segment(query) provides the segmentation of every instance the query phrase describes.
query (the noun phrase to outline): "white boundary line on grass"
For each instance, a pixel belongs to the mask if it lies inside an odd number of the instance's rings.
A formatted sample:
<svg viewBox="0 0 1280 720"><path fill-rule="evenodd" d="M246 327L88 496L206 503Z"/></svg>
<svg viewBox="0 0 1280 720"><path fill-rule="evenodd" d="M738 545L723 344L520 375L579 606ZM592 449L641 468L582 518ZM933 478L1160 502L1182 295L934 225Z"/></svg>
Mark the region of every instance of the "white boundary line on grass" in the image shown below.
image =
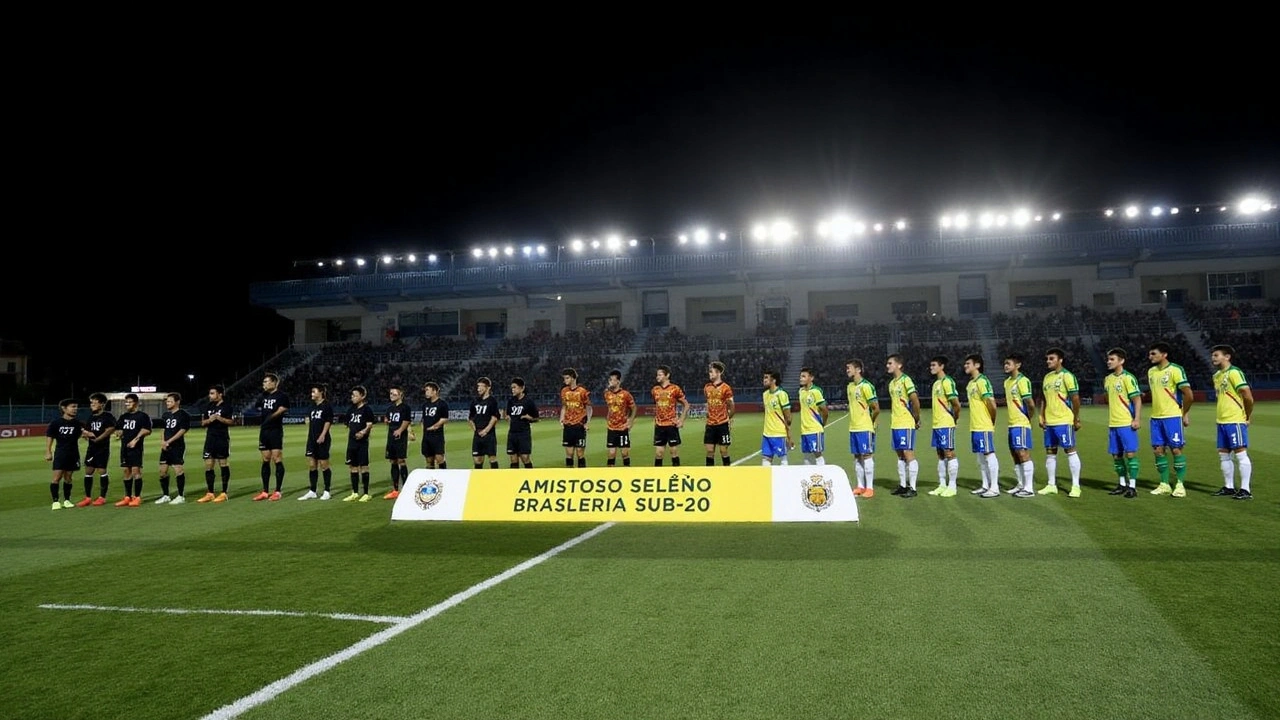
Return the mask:
<svg viewBox="0 0 1280 720"><path fill-rule="evenodd" d="M394 624L406 620L405 616L383 616L342 613L321 613L274 610L197 609L177 608L149 608L114 606L105 606L89 604L68 604L49 603L39 605L39 608L57 610L81 610L138 613L148 613L182 615L195 615L199 614L218 615L321 618L337 620L360 621L384 624Z"/></svg>

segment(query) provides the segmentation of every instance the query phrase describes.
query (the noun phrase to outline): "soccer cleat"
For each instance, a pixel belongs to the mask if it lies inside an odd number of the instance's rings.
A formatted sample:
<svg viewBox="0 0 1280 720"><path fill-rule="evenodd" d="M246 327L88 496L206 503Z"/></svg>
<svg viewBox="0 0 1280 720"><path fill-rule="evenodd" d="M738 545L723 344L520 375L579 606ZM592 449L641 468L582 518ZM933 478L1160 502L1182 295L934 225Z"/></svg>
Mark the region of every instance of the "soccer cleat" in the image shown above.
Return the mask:
<svg viewBox="0 0 1280 720"><path fill-rule="evenodd" d="M1058 489L1056 484L1050 484L1039 490L1037 494L1042 495L1058 494Z"/></svg>
<svg viewBox="0 0 1280 720"><path fill-rule="evenodd" d="M128 507L141 507L141 496L134 496L130 501Z"/></svg>
<svg viewBox="0 0 1280 720"><path fill-rule="evenodd" d="M168 504L172 499L166 495L162 495L153 503L159 505Z"/></svg>
<svg viewBox="0 0 1280 720"><path fill-rule="evenodd" d="M1111 490L1108 494L1117 496L1126 494L1128 489L1126 485L1118 485L1117 487Z"/></svg>
<svg viewBox="0 0 1280 720"><path fill-rule="evenodd" d="M1136 488L1130 487L1125 490L1124 497L1128 499L1132 499L1137 497Z"/></svg>
<svg viewBox="0 0 1280 720"><path fill-rule="evenodd" d="M343 502L349 502L358 501L360 498L360 494L357 492L353 492L349 495L343 499Z"/></svg>
<svg viewBox="0 0 1280 720"><path fill-rule="evenodd" d="M926 494L933 496L937 496L943 494L946 488L940 485L931 490Z"/></svg>
<svg viewBox="0 0 1280 720"><path fill-rule="evenodd" d="M1022 489L1021 485L1016 485L1004 491L1005 493L1010 495L1014 495L1021 491Z"/></svg>
<svg viewBox="0 0 1280 720"><path fill-rule="evenodd" d="M269 501L278 501L282 499L282 494L278 491L274 491L268 498Z"/></svg>
<svg viewBox="0 0 1280 720"><path fill-rule="evenodd" d="M228 501L229 499L226 493L222 492L215 497L212 502L215 503L223 503Z"/></svg>
<svg viewBox="0 0 1280 720"><path fill-rule="evenodd" d="M1156 488L1150 491L1150 494L1155 495L1160 495L1171 494L1172 490L1169 484L1165 483L1160 483Z"/></svg>
<svg viewBox="0 0 1280 720"><path fill-rule="evenodd" d="M93 500L91 497L86 496L84 499L76 503L74 507L81 508L86 507L92 504Z"/></svg>
<svg viewBox="0 0 1280 720"><path fill-rule="evenodd" d="M1178 483L1174 488L1171 494L1172 497L1176 497L1178 498L1185 497L1187 493L1185 487L1182 483Z"/></svg>
<svg viewBox="0 0 1280 720"><path fill-rule="evenodd" d="M270 496L266 491L262 491L256 495L251 499L254 501L262 501L267 500Z"/></svg>
<svg viewBox="0 0 1280 720"><path fill-rule="evenodd" d="M106 498L100 496L92 502L92 506L101 506L106 504Z"/></svg>
<svg viewBox="0 0 1280 720"><path fill-rule="evenodd" d="M1013 497L1018 498L1031 498L1035 497L1035 493L1029 490L1023 489L1018 489L1013 495Z"/></svg>
<svg viewBox="0 0 1280 720"><path fill-rule="evenodd" d="M874 497L874 488L866 488L863 493L862 498L870 498Z"/></svg>
<svg viewBox="0 0 1280 720"><path fill-rule="evenodd" d="M131 502L131 498L127 496L115 503L114 507L128 507Z"/></svg>
<svg viewBox="0 0 1280 720"><path fill-rule="evenodd" d="M1251 500L1252 496L1251 491L1242 489L1237 491L1233 497L1233 499L1238 500Z"/></svg>
<svg viewBox="0 0 1280 720"><path fill-rule="evenodd" d="M860 487L858 487L854 489L853 494L856 496L862 496L864 492L864 488Z"/></svg>
<svg viewBox="0 0 1280 720"><path fill-rule="evenodd" d="M384 494L384 499L394 500L398 498L400 494L400 490L393 490L385 495Z"/></svg>
<svg viewBox="0 0 1280 720"><path fill-rule="evenodd" d="M896 495L900 496L904 494L908 490L907 486L899 485L891 492L892 495Z"/></svg>
<svg viewBox="0 0 1280 720"><path fill-rule="evenodd" d="M184 496L180 495L172 497L171 504L183 504L186 502Z"/></svg>
<svg viewBox="0 0 1280 720"><path fill-rule="evenodd" d="M943 489L943 491L939 493L939 497L947 497L945 498L954 497L957 495L957 491L952 489L948 487L948 488Z"/></svg>
<svg viewBox="0 0 1280 720"><path fill-rule="evenodd" d="M53 500L51 510L57 510L62 509L62 505L61 501Z"/></svg>
<svg viewBox="0 0 1280 720"><path fill-rule="evenodd" d="M905 488L903 493L901 493L901 497L906 498L912 498L917 497L918 493L915 489Z"/></svg>
<svg viewBox="0 0 1280 720"><path fill-rule="evenodd" d="M984 498L995 498L1000 497L1001 493L998 489L988 489L982 493L979 497Z"/></svg>
<svg viewBox="0 0 1280 720"><path fill-rule="evenodd" d="M322 495L318 498L321 500L325 500L326 501L331 499L331 495L329 491L324 491Z"/></svg>
<svg viewBox="0 0 1280 720"><path fill-rule="evenodd" d="M309 491L297 499L301 501L306 500L317 499L317 494L313 491Z"/></svg>
<svg viewBox="0 0 1280 720"><path fill-rule="evenodd" d="M1080 486L1073 486L1069 493L1068 492L1068 497L1073 498L1077 498L1081 497L1081 490Z"/></svg>
<svg viewBox="0 0 1280 720"><path fill-rule="evenodd" d="M204 496L197 500L197 503L206 503L214 501L215 497L215 494L211 492L207 492Z"/></svg>
<svg viewBox="0 0 1280 720"><path fill-rule="evenodd" d="M970 494L975 495L981 495L988 491L986 487L980 487L970 491Z"/></svg>
<svg viewBox="0 0 1280 720"><path fill-rule="evenodd" d="M359 502L369 502L371 499L371 494L365 493L359 497Z"/></svg>
<svg viewBox="0 0 1280 720"><path fill-rule="evenodd" d="M1232 488L1224 486L1211 496L1235 497L1236 491Z"/></svg>

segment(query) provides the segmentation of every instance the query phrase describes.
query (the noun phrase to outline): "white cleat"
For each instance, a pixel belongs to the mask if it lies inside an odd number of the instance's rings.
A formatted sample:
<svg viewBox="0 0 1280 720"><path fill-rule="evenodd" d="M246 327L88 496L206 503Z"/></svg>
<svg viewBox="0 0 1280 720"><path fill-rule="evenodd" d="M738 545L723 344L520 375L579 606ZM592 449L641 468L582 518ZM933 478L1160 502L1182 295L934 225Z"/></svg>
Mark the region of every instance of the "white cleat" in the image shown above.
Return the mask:
<svg viewBox="0 0 1280 720"><path fill-rule="evenodd" d="M171 502L171 498L166 495L161 495L155 502L155 504L160 505L167 504Z"/></svg>
<svg viewBox="0 0 1280 720"><path fill-rule="evenodd" d="M324 491L318 499L326 501L331 499L331 495L329 491Z"/></svg>
<svg viewBox="0 0 1280 720"><path fill-rule="evenodd" d="M171 504L183 504L186 502L184 496L179 495L172 498Z"/></svg>
<svg viewBox="0 0 1280 720"><path fill-rule="evenodd" d="M297 499L301 501L304 500L308 500L315 499L318 497L316 493L309 490L309 491Z"/></svg>

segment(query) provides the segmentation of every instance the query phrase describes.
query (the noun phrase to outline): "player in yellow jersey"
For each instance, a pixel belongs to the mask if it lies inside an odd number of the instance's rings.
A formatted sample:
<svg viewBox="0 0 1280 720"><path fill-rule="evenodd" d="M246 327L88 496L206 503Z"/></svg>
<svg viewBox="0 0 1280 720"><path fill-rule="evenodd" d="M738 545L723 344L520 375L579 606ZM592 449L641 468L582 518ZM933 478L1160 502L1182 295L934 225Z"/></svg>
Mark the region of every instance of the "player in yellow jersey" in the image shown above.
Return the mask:
<svg viewBox="0 0 1280 720"><path fill-rule="evenodd" d="M909 498L917 496L916 488L918 473L918 465L914 451L916 431L919 427L920 403L916 388L911 378L903 372L903 357L895 352L886 359L886 370L891 378L888 386L891 403L891 439L894 450L898 457L898 467L899 485L891 494Z"/></svg>
<svg viewBox="0 0 1280 720"><path fill-rule="evenodd" d="M994 498L1000 495L998 480L999 468L994 446L994 422L998 412L991 383L983 373L984 363L980 354L969 354L965 359L963 368L970 379L966 389L969 405L969 415L972 451L978 456L982 487L971 492L983 498Z"/></svg>
<svg viewBox="0 0 1280 720"><path fill-rule="evenodd" d="M801 418L801 449L804 456L804 464L826 465L823 455L825 447L825 427L829 412L823 392L814 382L815 374L811 368L805 367L800 370L800 387L799 394Z"/></svg>
<svg viewBox="0 0 1280 720"><path fill-rule="evenodd" d="M1030 451L1033 446L1031 434L1031 421L1036 412L1033 400L1030 380L1020 372L1024 359L1021 354L1011 353L1004 359L1003 368L1007 376L1004 385L1005 396L1008 413L1008 442L1013 461L1016 484L1008 493L1018 498L1030 498L1035 496L1033 483L1034 465L1030 458Z"/></svg>
<svg viewBox="0 0 1280 720"><path fill-rule="evenodd" d="M1224 486L1214 495L1219 496L1231 496L1238 500L1252 499L1250 484L1252 466L1248 453L1248 428L1255 402L1242 370L1233 365L1234 349L1228 345L1215 345L1212 349L1211 358L1216 370L1213 377L1213 386L1217 396L1217 442L1221 470L1224 478ZM1234 491L1232 455L1240 476L1240 489Z"/></svg>
<svg viewBox="0 0 1280 720"><path fill-rule="evenodd" d="M847 392L850 419L849 430L850 453L854 458L854 466L857 485L853 494L866 498L874 497L874 472L875 428L880 409L877 395L874 386L862 376L864 365L860 359L853 359L846 362L845 366L848 379Z"/></svg>
<svg viewBox="0 0 1280 720"><path fill-rule="evenodd" d="M1156 342L1149 347L1148 356L1152 366L1147 370L1152 403L1152 413L1149 425L1156 466L1161 483L1150 493L1157 495L1169 494L1173 497L1185 497L1186 458L1183 451L1185 442L1184 427L1189 425L1189 412L1194 401L1194 396L1184 368L1167 360L1171 349L1167 343ZM1166 454L1166 447L1173 458L1172 462L1177 481L1175 487L1170 486L1170 462Z"/></svg>
<svg viewBox="0 0 1280 720"><path fill-rule="evenodd" d="M1076 447L1076 433L1080 427L1080 411L1081 405L1078 382L1074 374L1064 368L1065 350L1054 346L1045 352L1047 372L1042 383L1043 395L1039 425L1044 432L1043 436L1046 452L1047 483L1039 494L1057 494L1056 482L1057 454L1060 447L1066 452L1072 483L1070 497L1077 498L1081 495L1080 482L1081 464Z"/></svg>
<svg viewBox="0 0 1280 720"><path fill-rule="evenodd" d="M955 456L955 437L956 425L962 409L955 380L946 374L947 357L940 355L930 359L930 371L934 379L931 394L932 437L931 444L938 454L938 486L928 494L943 497L954 497L956 493L956 484L958 473L958 461Z"/></svg>
<svg viewBox="0 0 1280 720"><path fill-rule="evenodd" d="M1138 444L1138 431L1141 419L1142 397L1136 377L1125 370L1126 352L1121 348L1115 347L1107 351L1106 358L1107 368L1111 371L1104 381L1109 407L1109 451L1113 458L1113 465L1119 479L1119 485L1108 494L1136 498L1136 481L1140 468L1137 456Z"/></svg>
<svg viewBox="0 0 1280 720"><path fill-rule="evenodd" d="M788 465L787 453L794 444L790 436L791 416L789 395L779 387L780 373L775 370L767 370L763 375L762 383L764 388L763 397L764 415L761 450L763 467L773 466L773 461L776 457L782 466Z"/></svg>

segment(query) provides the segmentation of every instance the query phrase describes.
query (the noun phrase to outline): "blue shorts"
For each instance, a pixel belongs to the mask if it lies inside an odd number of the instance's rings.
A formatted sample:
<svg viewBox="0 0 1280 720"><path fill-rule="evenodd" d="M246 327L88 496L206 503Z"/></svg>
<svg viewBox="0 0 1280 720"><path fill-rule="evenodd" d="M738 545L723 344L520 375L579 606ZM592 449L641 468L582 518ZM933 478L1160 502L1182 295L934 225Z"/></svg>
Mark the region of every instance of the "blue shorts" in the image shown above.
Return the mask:
<svg viewBox="0 0 1280 720"><path fill-rule="evenodd" d="M801 449L802 453L820 453L824 452L825 444L825 437L824 433L814 433L810 434L802 434L801 439Z"/></svg>
<svg viewBox="0 0 1280 720"><path fill-rule="evenodd" d="M1127 426L1121 427L1113 427L1109 428L1109 443L1108 448L1111 455L1117 455L1137 452L1139 443L1137 431Z"/></svg>
<svg viewBox="0 0 1280 720"><path fill-rule="evenodd" d="M989 454L994 452L994 435L993 431L975 431L971 433L971 445L973 453L984 454Z"/></svg>
<svg viewBox="0 0 1280 720"><path fill-rule="evenodd" d="M772 437L762 436L761 451L764 458L781 457L786 457L787 453L787 438L783 437Z"/></svg>
<svg viewBox="0 0 1280 720"><path fill-rule="evenodd" d="M1149 425L1152 447L1161 447L1180 448L1185 445L1181 416L1173 418L1151 418Z"/></svg>
<svg viewBox="0 0 1280 720"><path fill-rule="evenodd" d="M932 430L931 437L931 447L943 450L954 450L955 446L955 427L949 428L936 428Z"/></svg>
<svg viewBox="0 0 1280 720"><path fill-rule="evenodd" d="M871 431L855 431L849 433L850 453L854 455L873 455L875 451L875 433Z"/></svg>
<svg viewBox="0 0 1280 720"><path fill-rule="evenodd" d="M913 451L915 444L915 435L916 431L913 429L891 429L891 439L894 451Z"/></svg>
<svg viewBox="0 0 1280 720"><path fill-rule="evenodd" d="M1076 441L1074 427L1070 424L1064 425L1049 425L1045 428L1043 437L1045 448L1056 448L1071 449L1076 446Z"/></svg>
<svg viewBox="0 0 1280 720"><path fill-rule="evenodd" d="M1233 450L1247 448L1248 446L1248 426L1242 423L1232 423L1228 424L1218 424L1218 440L1217 445L1219 449Z"/></svg>
<svg viewBox="0 0 1280 720"><path fill-rule="evenodd" d="M1031 427L1012 427L1008 429L1008 441L1010 450L1031 450L1033 446L1031 431Z"/></svg>

